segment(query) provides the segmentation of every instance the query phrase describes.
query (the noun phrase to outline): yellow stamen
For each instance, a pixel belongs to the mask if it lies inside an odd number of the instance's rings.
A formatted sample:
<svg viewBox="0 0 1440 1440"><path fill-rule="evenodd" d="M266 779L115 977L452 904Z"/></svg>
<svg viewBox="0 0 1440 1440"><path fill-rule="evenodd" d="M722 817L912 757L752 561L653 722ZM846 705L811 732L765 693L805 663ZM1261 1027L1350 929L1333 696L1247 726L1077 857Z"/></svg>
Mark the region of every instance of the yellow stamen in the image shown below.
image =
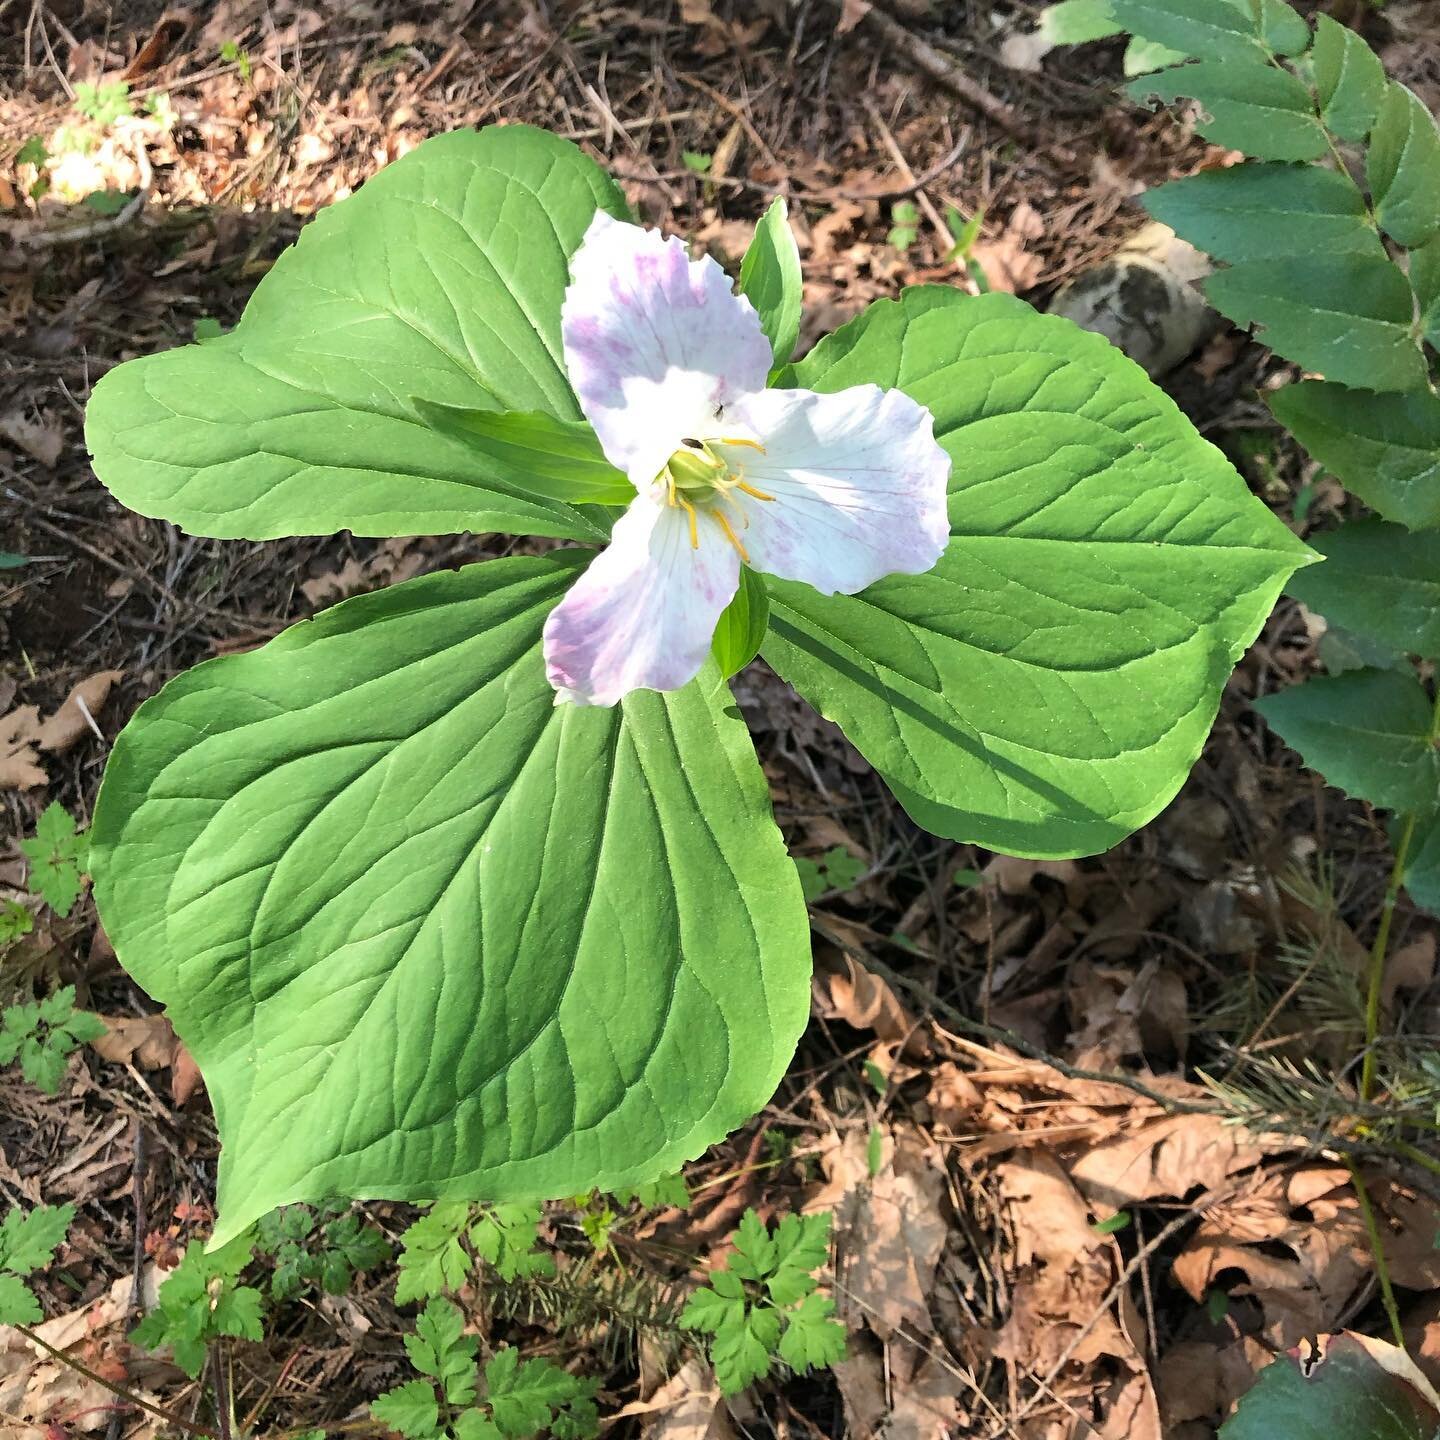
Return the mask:
<svg viewBox="0 0 1440 1440"><path fill-rule="evenodd" d="M736 488L761 501L772 501L777 497L751 486L742 479L736 479L735 484Z"/></svg>
<svg viewBox="0 0 1440 1440"><path fill-rule="evenodd" d="M729 446L751 448L763 454L766 453L765 448L759 441L753 439L741 437L720 437L718 443Z"/></svg>
<svg viewBox="0 0 1440 1440"><path fill-rule="evenodd" d="M719 509L713 509L708 512L714 517L721 527L726 537L738 552L743 562L749 565L749 557L745 548L737 536L724 514Z"/></svg>
<svg viewBox="0 0 1440 1440"><path fill-rule="evenodd" d="M687 513L690 541L692 549L698 550L699 546L696 510L692 503L682 496L675 496L672 489L672 503L677 500Z"/></svg>

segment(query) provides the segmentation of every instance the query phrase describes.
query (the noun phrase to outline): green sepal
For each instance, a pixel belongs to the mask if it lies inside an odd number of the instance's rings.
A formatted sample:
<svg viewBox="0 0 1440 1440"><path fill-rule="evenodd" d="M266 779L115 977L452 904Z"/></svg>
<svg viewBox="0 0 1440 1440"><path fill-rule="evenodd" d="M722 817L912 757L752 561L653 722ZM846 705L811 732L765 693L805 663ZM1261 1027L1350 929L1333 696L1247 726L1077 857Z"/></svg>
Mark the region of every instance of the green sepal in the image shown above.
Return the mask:
<svg viewBox="0 0 1440 1440"><path fill-rule="evenodd" d="M786 201L781 197L774 200L760 220L742 262L737 290L755 305L765 335L771 344L775 367L782 366L790 361L798 341L802 307L802 279L798 248L788 223Z"/></svg>
<svg viewBox="0 0 1440 1440"><path fill-rule="evenodd" d="M763 644L769 622L769 596L763 580L747 567L742 567L737 593L721 615L712 642L712 653L723 678L728 679L740 671L754 659Z"/></svg>

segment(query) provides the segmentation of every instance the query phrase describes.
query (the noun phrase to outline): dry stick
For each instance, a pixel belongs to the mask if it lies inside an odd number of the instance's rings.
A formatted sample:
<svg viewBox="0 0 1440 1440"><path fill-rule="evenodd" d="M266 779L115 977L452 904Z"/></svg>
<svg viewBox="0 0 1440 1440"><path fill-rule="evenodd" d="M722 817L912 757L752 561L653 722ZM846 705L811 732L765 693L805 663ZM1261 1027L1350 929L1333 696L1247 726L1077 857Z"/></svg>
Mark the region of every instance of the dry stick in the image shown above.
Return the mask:
<svg viewBox="0 0 1440 1440"><path fill-rule="evenodd" d="M146 1400L140 1396L103 1377L63 1351L52 1345L36 1332L23 1324L17 1324L14 1328L16 1332L66 1366L128 1403L172 1425L189 1434L203 1437L207 1440L223 1440L218 1432L202 1425L189 1421Z"/></svg>
<svg viewBox="0 0 1440 1440"><path fill-rule="evenodd" d="M133 1131L133 1153L132 1168L134 1227L132 1250L132 1283L127 1308L127 1318L133 1317L142 1306L146 1229L143 1190L146 1164L145 1149L145 1131L139 1117L135 1116L132 1121ZM120 1440L121 1414L117 1409L107 1426L107 1440Z"/></svg>

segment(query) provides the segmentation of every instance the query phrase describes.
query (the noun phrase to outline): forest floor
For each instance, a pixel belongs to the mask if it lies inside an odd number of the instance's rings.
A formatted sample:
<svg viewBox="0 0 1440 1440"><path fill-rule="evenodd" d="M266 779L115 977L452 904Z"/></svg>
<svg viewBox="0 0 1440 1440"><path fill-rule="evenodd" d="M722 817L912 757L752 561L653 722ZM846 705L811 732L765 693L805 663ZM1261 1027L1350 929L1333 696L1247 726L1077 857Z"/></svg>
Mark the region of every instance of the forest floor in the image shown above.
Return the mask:
<svg viewBox="0 0 1440 1440"><path fill-rule="evenodd" d="M1248 703L1314 667L1317 627L1285 600L1231 680L1210 744L1182 794L1158 820L1112 852L1085 861L1025 862L932 838L911 823L857 753L758 662L736 680L792 851L813 862L814 1018L779 1094L754 1122L687 1170L691 1208L623 1214L598 1257L575 1207L550 1206L545 1231L580 1299L562 1324L534 1305L477 1305L496 1334L599 1378L608 1431L672 1440L737 1436L1207 1437L1273 1354L1319 1332L1387 1333L1372 1241L1345 1156L1359 1165L1411 1350L1440 1384L1440 1210L1434 1178L1359 1140L1355 1080L1363 1043L1362 974L1388 880L1384 821L1325 787L1261 724ZM253 646L337 599L505 549L497 536L216 542L123 511L91 474L81 428L89 388L114 364L234 323L254 285L307 219L430 135L466 125L529 121L574 139L617 175L638 214L735 266L769 197L788 195L805 273L806 344L906 283L970 283L949 252L948 213L985 216L976 255L990 283L1041 304L1140 226L1137 190L1220 159L1181 124L1118 99L1119 47L1101 43L1009 68L1039 6L1016 0L895 0L888 27L860 0L435 0L431 3L234 0L182 9L142 0L0 0L0 547L30 561L0 573L0 898L26 898L18 841L53 800L88 818L112 738L142 700L195 661ZM0 1072L0 1204L74 1203L79 1219L44 1292L52 1339L103 1375L190 1416L197 1389L178 1369L125 1343L135 1285L208 1228L217 1145L204 1085L153 1003L119 970L87 897L65 920L51 916L4 956L2 1004L37 984L71 983L111 1031L73 1058L57 1097ZM769 1383L727 1406L675 1327L667 1299L701 1272L745 1210L835 1210L838 1259L828 1282L851 1334L849 1358L830 1372ZM392 1272L373 1273L342 1296L282 1308L263 1343L232 1348L236 1408L265 1436L365 1419L367 1402L404 1373ZM1185 410L1298 532L1324 528L1345 496L1271 426L1259 395L1284 367L1227 330L1166 380ZM160 1436L164 1424L0 1329L0 1431L19 1440ZM1440 1035L1435 924L1402 901L1390 943L1384 1045L1421 1063ZM1440 27L1432 4L1395 1L1369 23L1393 73L1440 103ZM86 129L37 199L26 143ZM124 80L129 101L98 116L77 111L77 86ZM366 1214L393 1238L414 1212L379 1203ZM619 1276L634 1302L628 1321L610 1303Z"/></svg>

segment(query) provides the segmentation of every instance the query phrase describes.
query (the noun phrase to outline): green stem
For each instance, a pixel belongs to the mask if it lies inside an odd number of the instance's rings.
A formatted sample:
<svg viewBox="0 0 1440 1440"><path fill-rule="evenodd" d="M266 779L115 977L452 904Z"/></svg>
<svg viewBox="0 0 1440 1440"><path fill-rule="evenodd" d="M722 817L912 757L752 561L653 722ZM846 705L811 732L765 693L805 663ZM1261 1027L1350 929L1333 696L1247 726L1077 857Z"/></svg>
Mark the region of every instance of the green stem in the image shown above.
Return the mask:
<svg viewBox="0 0 1440 1440"><path fill-rule="evenodd" d="M1365 1024L1365 1047L1359 1091L1361 1102L1369 1102L1374 1090L1377 1061L1377 1051L1384 969L1393 917L1418 819L1413 812L1405 820L1383 902L1381 917L1370 955Z"/></svg>
<svg viewBox="0 0 1440 1440"><path fill-rule="evenodd" d="M207 1440L220 1440L218 1432L187 1420L154 1404L106 1379L47 1341L33 1330L24 1325L15 1325L15 1330L33 1344L38 1346L58 1361L130 1404L189 1434L203 1437Z"/></svg>
<svg viewBox="0 0 1440 1440"><path fill-rule="evenodd" d="M1405 1346L1405 1338L1382 1244L1382 1240L1369 1196L1358 1169L1353 1161L1347 1160L1347 1165L1369 1239L1384 1306L1396 1345L1403 1350Z"/></svg>

